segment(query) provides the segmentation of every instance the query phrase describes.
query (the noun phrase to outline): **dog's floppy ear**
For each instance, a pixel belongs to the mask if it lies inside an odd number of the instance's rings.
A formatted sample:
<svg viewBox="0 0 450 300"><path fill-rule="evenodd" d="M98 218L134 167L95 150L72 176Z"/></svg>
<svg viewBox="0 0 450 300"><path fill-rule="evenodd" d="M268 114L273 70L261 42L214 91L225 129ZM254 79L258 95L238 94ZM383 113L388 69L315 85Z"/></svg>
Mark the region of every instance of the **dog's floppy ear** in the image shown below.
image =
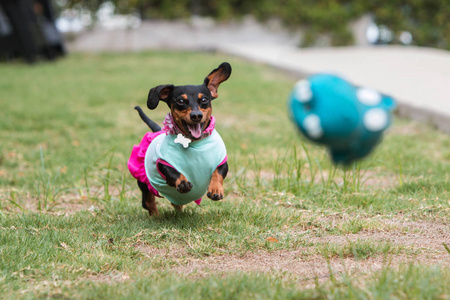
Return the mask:
<svg viewBox="0 0 450 300"><path fill-rule="evenodd" d="M148 108L152 110L156 108L158 106L159 102L159 101L163 101L167 103L167 101L170 97L174 88L174 84L168 84L166 85L160 85L153 88L149 91L147 103Z"/></svg>
<svg viewBox="0 0 450 300"><path fill-rule="evenodd" d="M228 79L231 74L232 69L230 64L226 62L224 62L216 69L215 69L205 78L204 83L206 86L210 91L213 98L217 98L219 96L218 95L217 91L220 84Z"/></svg>

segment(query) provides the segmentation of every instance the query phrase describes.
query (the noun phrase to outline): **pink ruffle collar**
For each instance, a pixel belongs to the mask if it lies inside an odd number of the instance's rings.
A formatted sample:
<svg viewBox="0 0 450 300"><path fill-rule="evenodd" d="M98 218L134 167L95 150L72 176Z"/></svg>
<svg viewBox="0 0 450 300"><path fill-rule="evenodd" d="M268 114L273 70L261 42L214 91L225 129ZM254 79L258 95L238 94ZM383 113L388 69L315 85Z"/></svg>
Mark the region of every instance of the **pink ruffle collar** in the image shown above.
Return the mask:
<svg viewBox="0 0 450 300"><path fill-rule="evenodd" d="M166 134L171 135L183 134L183 133L176 124L173 120L173 118L170 112L165 116L165 118L163 122L164 126L162 129ZM211 116L210 119L209 124L205 130L203 131L201 136L198 140L205 138L211 135L213 131L215 128L215 120L214 116Z"/></svg>

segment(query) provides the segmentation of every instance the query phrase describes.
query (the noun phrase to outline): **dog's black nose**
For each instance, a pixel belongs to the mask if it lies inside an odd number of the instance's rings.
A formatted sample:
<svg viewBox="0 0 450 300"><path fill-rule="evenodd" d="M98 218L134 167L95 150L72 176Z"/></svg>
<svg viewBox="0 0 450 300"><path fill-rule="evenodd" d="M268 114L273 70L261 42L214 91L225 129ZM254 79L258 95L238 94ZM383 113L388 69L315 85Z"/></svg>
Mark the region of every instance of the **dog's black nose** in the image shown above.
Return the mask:
<svg viewBox="0 0 450 300"><path fill-rule="evenodd" d="M200 111L195 111L190 113L190 119L194 122L200 122L202 120L203 116L202 112Z"/></svg>

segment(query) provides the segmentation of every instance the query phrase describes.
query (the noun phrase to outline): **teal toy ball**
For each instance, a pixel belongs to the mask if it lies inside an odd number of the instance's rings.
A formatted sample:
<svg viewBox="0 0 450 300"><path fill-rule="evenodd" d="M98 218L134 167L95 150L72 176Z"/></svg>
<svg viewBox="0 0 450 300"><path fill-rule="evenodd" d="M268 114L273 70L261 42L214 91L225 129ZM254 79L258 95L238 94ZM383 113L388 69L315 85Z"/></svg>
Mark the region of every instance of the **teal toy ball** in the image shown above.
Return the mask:
<svg viewBox="0 0 450 300"><path fill-rule="evenodd" d="M328 74L318 74L297 82L292 90L289 101L289 110L293 121L304 136L314 142L326 146L334 163L347 165L368 155L382 139L383 132L389 127L392 121L392 112L396 106L394 100L390 97L370 88L356 86L337 76Z"/></svg>

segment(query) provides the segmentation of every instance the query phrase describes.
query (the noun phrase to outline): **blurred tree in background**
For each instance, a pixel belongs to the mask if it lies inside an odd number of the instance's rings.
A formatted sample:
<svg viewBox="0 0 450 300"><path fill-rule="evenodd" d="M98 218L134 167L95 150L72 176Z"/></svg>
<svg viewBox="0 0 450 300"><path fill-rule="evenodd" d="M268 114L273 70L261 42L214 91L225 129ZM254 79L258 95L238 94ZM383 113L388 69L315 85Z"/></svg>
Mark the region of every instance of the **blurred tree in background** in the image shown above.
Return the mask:
<svg viewBox="0 0 450 300"><path fill-rule="evenodd" d="M333 45L349 45L353 43L353 36L347 24L366 14L372 14L376 23L386 25L396 36L401 32L406 31L411 33L414 39L414 45L436 47L450 50L450 0L374 0L370 1L360 0L281 0L277 1L269 0L111 0L115 5L118 13L138 12L143 19L171 19L188 18L192 15L210 16L220 21L235 19L250 14L262 21L272 18L279 18L286 26L294 28L301 26L306 32L302 46L312 45L319 34L329 34ZM60 6L67 7L82 6L95 12L104 0L59 0Z"/></svg>

